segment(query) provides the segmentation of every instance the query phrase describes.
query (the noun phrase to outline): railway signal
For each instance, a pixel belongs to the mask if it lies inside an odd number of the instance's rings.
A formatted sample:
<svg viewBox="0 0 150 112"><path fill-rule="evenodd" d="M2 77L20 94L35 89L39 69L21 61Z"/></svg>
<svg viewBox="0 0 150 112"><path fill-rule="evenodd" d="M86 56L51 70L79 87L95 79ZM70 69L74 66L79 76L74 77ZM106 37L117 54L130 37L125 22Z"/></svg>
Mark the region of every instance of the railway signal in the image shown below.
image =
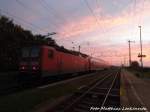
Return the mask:
<svg viewBox="0 0 150 112"><path fill-rule="evenodd" d="M138 56L139 58L144 57L146 57L146 55L141 55L139 52Z"/></svg>

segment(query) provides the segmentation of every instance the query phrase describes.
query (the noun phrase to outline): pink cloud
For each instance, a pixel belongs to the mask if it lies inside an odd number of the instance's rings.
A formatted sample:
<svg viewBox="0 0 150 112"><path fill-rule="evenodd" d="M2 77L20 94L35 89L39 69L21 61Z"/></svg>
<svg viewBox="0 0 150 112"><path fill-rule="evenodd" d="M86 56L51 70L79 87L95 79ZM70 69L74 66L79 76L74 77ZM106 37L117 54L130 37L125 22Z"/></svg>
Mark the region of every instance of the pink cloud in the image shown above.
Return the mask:
<svg viewBox="0 0 150 112"><path fill-rule="evenodd" d="M103 35L104 32L101 30L106 30L109 34L113 40L112 43L114 43L116 37L121 37L130 35L128 31L133 30L133 26L136 24L139 24L139 21L141 21L150 16L149 9L150 11L150 1L146 1L145 0L144 5L142 5L143 1L138 1L136 7L133 6L133 5L128 7L119 14L113 17L108 15L101 18L99 22L99 25L97 25L95 18L92 17L94 16L88 16L80 17L79 19L71 21L67 23L59 29L60 35L61 37L66 38L75 38L80 37L80 41L81 40L83 39L78 35L86 34L97 31L99 31L98 33L102 35ZM93 45L94 47L89 48L89 46L87 47L81 48L81 51L86 53L89 54L93 54L93 56L95 56L116 64L122 64L120 63L124 61L124 58L126 58L126 63L128 63L128 43L123 44L125 45L119 45L114 47L110 47L106 46L106 47L96 44ZM145 57L144 60L144 64L146 65L150 65L150 61L149 50L150 52L149 45L144 43L143 44L143 53L147 55L146 59ZM139 61L139 59L137 56L140 51L139 44L137 43L132 46L132 59L135 60ZM101 38L97 37L96 42L97 43L98 43L97 39L100 42L108 37ZM95 37L90 37L89 41L93 41L91 40ZM98 8L95 12L95 13L99 11ZM138 17L142 16L142 18L140 18ZM102 11L102 9L99 10ZM120 38L116 39L119 40L119 39ZM137 29L138 31L138 26ZM128 40L123 40L126 41Z"/></svg>
<svg viewBox="0 0 150 112"><path fill-rule="evenodd" d="M149 15L150 6L150 2L147 1L144 3L144 7L142 7L143 5L141 5L143 1L139 1L136 7L131 8L131 6L121 12L121 13L114 17L107 15L108 16L103 16L101 19L97 17L99 20L97 25L96 19L92 16L84 16L79 18L79 19L71 21L62 26L59 31L61 36L65 38L65 37L69 37L78 36L78 35L87 33L95 31L101 31L101 32L98 33L102 33L103 28L104 29L106 30L112 28L124 25L131 24L134 20L132 19L136 19L136 21L138 21L137 18L138 16L145 15ZM98 9L97 7L94 11L95 13L102 12L103 9ZM131 5L133 5L132 3ZM133 9L134 8L136 9Z"/></svg>
<svg viewBox="0 0 150 112"><path fill-rule="evenodd" d="M100 30L101 31L105 28L106 29L107 29L120 25L126 24L128 23L130 19L127 15L122 15L124 16L112 17L102 17L102 19L99 19L98 23L95 18L92 16L85 16L81 18L80 19L75 21L71 21L60 28L60 31L59 31L62 37L69 37L78 36L78 35L86 33ZM99 32L101 33L103 32Z"/></svg>

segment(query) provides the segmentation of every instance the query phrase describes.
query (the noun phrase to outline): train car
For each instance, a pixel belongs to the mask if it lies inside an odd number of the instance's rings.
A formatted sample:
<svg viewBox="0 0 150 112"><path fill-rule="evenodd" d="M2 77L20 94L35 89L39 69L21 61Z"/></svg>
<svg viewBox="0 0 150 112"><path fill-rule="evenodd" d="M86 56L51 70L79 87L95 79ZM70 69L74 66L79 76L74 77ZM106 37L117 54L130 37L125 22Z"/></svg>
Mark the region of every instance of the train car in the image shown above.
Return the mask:
<svg viewBox="0 0 150 112"><path fill-rule="evenodd" d="M109 63L101 59L97 58L91 57L90 62L91 63L90 66L91 71L103 70L109 68L110 67Z"/></svg>
<svg viewBox="0 0 150 112"><path fill-rule="evenodd" d="M109 64L104 61L100 59L95 58L85 55L84 55L81 53L75 54L71 52L66 52L62 51L50 46L46 45L32 45L22 48L22 53L20 60L20 65L19 69L20 73L21 76L30 77L44 78L45 77L61 77L74 73L81 73L91 71L102 70L109 67Z"/></svg>
<svg viewBox="0 0 150 112"><path fill-rule="evenodd" d="M63 52L55 49L55 48L45 45L40 46L36 45L31 45L33 46L28 46L23 48L22 50L22 54L20 62L20 67L19 69L21 74L27 74L31 75L31 73L33 77L41 77L54 76L58 76L66 74L82 72L88 71L89 69L89 60L88 56L74 55L70 53Z"/></svg>

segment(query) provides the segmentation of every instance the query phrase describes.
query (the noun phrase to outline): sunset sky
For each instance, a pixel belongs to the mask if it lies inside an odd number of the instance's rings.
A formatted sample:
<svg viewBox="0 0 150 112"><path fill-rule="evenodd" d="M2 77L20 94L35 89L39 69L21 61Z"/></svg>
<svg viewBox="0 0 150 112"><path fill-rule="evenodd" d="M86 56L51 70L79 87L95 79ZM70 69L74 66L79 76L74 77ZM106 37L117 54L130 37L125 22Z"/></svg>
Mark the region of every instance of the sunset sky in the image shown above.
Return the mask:
<svg viewBox="0 0 150 112"><path fill-rule="evenodd" d="M142 26L143 53L147 56L144 60L144 66L150 66L150 0L0 0L0 14L5 15L13 19L15 23L21 25L23 28L31 30L35 34L46 34L49 32L58 32L53 37L59 45L62 45L67 48L72 49L73 45L75 48L75 50L78 50L78 46L81 45L81 52L106 60L113 64L118 65L125 62L127 65L128 61L128 39L136 42L131 44L132 56L132 60L136 60L139 61L139 58L137 56L140 51L139 30L138 25Z"/></svg>

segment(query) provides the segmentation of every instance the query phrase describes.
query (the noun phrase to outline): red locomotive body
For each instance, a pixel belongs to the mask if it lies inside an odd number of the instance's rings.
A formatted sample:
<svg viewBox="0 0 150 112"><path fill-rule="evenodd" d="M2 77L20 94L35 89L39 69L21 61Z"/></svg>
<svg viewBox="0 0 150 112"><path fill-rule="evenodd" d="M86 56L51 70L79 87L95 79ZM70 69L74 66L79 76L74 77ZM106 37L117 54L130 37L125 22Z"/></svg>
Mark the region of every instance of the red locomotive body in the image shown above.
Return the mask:
<svg viewBox="0 0 150 112"><path fill-rule="evenodd" d="M93 70L100 70L105 68L109 66L108 65L105 61L101 60L97 60L88 56L84 56L80 54L78 55L77 55L70 53L61 51L49 46L45 45L34 45L36 46L24 47L22 50L22 54L20 62L20 73L32 74L32 76L38 77L57 76L62 76L65 74L77 73L81 72L85 72Z"/></svg>
<svg viewBox="0 0 150 112"><path fill-rule="evenodd" d="M89 65L88 61L88 57L77 56L72 54L59 51L58 51L51 47L47 46L43 46L42 49L43 49L42 52L42 56L41 56L42 58L41 69L44 76L60 75L65 74L80 72L88 71L89 69L88 70Z"/></svg>

